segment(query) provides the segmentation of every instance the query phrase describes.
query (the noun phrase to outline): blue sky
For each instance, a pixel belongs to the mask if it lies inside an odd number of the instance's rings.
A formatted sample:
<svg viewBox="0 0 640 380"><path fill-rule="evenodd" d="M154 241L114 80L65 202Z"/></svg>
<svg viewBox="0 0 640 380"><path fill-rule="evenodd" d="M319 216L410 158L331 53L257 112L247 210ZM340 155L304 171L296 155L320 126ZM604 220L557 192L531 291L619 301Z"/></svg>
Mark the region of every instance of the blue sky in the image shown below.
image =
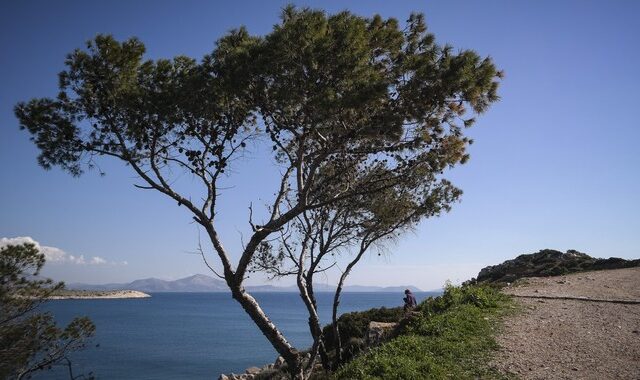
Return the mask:
<svg viewBox="0 0 640 380"><path fill-rule="evenodd" d="M439 287L445 280L462 281L476 274L481 267L545 248L579 250L598 257L640 258L640 127L637 115L637 88L640 84L640 25L637 21L640 5L638 1L551 1L518 2L506 1L422 1L296 2L332 12L348 9L363 16L378 14L405 20L412 11L424 12L430 29L440 43L450 43L456 48L470 48L491 57L506 74L499 91L502 98L468 133L475 139L470 162L449 172L447 177L464 190L463 200L447 215L427 221L386 249L385 254L368 256L349 279L352 284L398 285L411 283L426 290ZM48 249L59 260L48 264L45 273L60 280L98 283L128 281L142 277L178 278L207 270L194 253L199 235L187 212L159 194L133 188L135 176L118 162L102 161L105 178L92 171L76 179L57 169L45 171L36 164L37 151L17 123L12 110L17 101L56 94L58 72L62 70L65 55L99 33L109 33L121 40L135 35L146 44L148 58L170 57L181 54L199 58L213 49L215 40L231 29L245 24L252 34L266 34L277 21L285 1L239 1L229 2L195 1L13 1L0 4L0 238L30 237ZM237 253L241 234L248 235L247 206L272 192L273 172L248 161L239 168L233 189L223 194L220 229L226 246Z"/></svg>

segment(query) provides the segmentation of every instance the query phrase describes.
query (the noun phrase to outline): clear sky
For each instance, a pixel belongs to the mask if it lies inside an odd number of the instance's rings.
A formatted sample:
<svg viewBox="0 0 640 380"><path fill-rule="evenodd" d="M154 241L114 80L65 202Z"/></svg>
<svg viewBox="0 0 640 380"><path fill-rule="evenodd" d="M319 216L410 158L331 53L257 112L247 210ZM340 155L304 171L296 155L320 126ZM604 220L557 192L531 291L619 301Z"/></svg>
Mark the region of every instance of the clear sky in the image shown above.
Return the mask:
<svg viewBox="0 0 640 380"><path fill-rule="evenodd" d="M475 139L470 162L449 172L448 178L465 191L462 202L442 218L427 220L384 252L367 257L351 276L350 284L393 285L412 284L424 289L438 288L446 280L461 281L477 274L479 268L545 248L574 249L599 257L640 258L640 119L638 115L640 76L640 2L636 1L466 1L332 1L295 3L334 12L348 9L362 16L381 15L405 21L411 11L423 12L437 41L492 56L498 67L507 73L499 92L502 98L468 133ZM198 58L211 51L215 40L231 29L245 24L252 34L266 34L276 22L286 1L9 1L0 3L0 238L30 237L46 248L53 261L47 264L45 273L59 280L97 283L129 281L146 277L173 279L207 271L198 256L189 253L197 247L198 231L186 210L158 194L133 188L137 178L119 162L102 161L105 178L92 171L77 179L57 169L45 171L36 164L37 151L25 131L20 131L12 110L16 102L34 97L53 96L57 91L57 73L62 70L65 55L99 33L113 34L118 40L136 36L146 44L148 58L166 58L182 54ZM272 192L274 182L269 170L249 162L241 167L233 189L223 194L220 226L225 245L236 253L240 248L240 235L248 236L247 206Z"/></svg>

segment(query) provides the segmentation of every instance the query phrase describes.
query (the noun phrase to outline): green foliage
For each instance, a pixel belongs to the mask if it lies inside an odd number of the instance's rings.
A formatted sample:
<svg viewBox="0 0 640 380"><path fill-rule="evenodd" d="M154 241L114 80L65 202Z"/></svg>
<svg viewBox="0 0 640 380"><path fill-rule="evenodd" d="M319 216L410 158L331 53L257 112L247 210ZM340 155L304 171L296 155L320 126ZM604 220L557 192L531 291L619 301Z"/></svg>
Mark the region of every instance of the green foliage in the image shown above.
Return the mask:
<svg viewBox="0 0 640 380"><path fill-rule="evenodd" d="M445 286L443 295L435 298L429 298L421 303L416 310L428 315L440 313L457 305L469 304L481 308L493 308L498 306L498 301L502 299L501 294L494 288L487 286L454 286L448 283Z"/></svg>
<svg viewBox="0 0 640 380"><path fill-rule="evenodd" d="M481 57L472 50L455 51L450 46L437 44L422 15L412 14L405 25L378 15L368 18L345 11L330 16L321 10L284 8L281 20L266 36L252 36L243 28L231 31L201 60L180 56L169 59L144 60L145 47L136 37L122 42L103 34L68 55L59 78L59 94L54 98L33 99L14 106L21 128L27 130L40 152L38 160L42 168L60 167L75 176L94 166L100 155L122 160L144 183L143 188L156 190L189 210L194 220L204 228L220 260L224 276L235 297L289 363L299 362L299 355L261 313L259 307L241 289L249 270L278 266L282 250L275 251L263 243L273 232L291 230L296 220L306 219L313 211L335 213L348 206L358 214L349 216L347 226L355 219L362 223L356 228L347 228L357 235L381 234L385 236L409 228L424 218L447 212L463 193L442 176L445 170L468 161L467 147L473 142L464 132L498 98L497 89L502 75L489 57ZM272 160L258 163L271 168L277 166L281 174L274 201L266 204L268 219L260 224L250 223L253 232L235 266L230 259L214 223L219 192L231 183L229 166L239 161L253 144L272 150ZM199 185L187 189L174 185L185 172Z"/></svg>
<svg viewBox="0 0 640 380"><path fill-rule="evenodd" d="M43 370L57 364L71 365L67 356L71 351L83 348L87 338L93 335L95 327L87 317L76 318L64 328L57 327L53 318L49 313L37 312L37 307L51 295L63 289L64 283L54 283L48 279L38 279L38 275L45 261L44 255L33 244L11 245L0 248L0 378L6 379L21 378L39 370Z"/></svg>
<svg viewBox="0 0 640 380"><path fill-rule="evenodd" d="M65 70L59 74L59 95L54 99L36 99L16 105L15 112L21 127L29 131L40 151L39 162L45 168L59 166L78 176L86 165L92 167L94 156L107 155L127 161L142 177L144 167L151 166L149 177L160 187L167 187L160 178L166 166L174 166L192 173L208 182L214 182L232 160L244 152L247 142L259 137L271 141L277 161L295 164L300 158L310 162L312 168L322 172L323 182L309 184L308 192L339 187L354 173L369 171L359 181L384 180L391 173L433 183L433 176L446 168L467 160L466 146L472 142L460 128L472 126L474 118L469 113L482 113L497 99L498 79L501 75L489 58L482 58L469 49L454 53L451 47L437 45L420 15L412 15L403 31L396 19L365 18L346 11L330 16L321 11L290 7L284 10L281 22L265 37L251 37L245 29L234 30L219 40L216 49L199 63L195 59L179 56L171 59L143 60L145 46L134 37L121 43L110 36L101 35L68 55ZM254 128L258 116L264 123L264 128ZM442 183L439 188L453 192L449 183ZM447 204L458 196L449 195ZM317 174L312 171L304 174L312 177Z"/></svg>
<svg viewBox="0 0 640 380"><path fill-rule="evenodd" d="M340 333L341 341L347 343L355 339L363 338L371 321L384 322L397 322L403 317L404 313L402 307L394 308L388 308L382 307L360 312L345 313L338 318L338 324ZM331 325L326 325L323 330L323 334L325 338L325 343L327 350L331 350L335 349L334 344L335 340L334 336L334 332Z"/></svg>
<svg viewBox="0 0 640 380"><path fill-rule="evenodd" d="M121 160L151 187L190 209L195 219L213 235L220 178L229 174L228 166L243 156L251 142L272 147L274 161L283 168L280 189L268 210L272 216L264 225L254 226L254 234L234 273L220 242L212 242L223 262L226 275L242 282L258 246L269 234L280 229L302 213L342 202L360 207L381 224L395 226L394 211L415 223L421 218L447 212L462 192L441 176L444 170L468 160L467 147L473 141L463 133L490 104L498 100L497 89L501 74L489 57L483 58L471 50L454 51L450 46L437 45L421 14L410 15L405 28L392 18L362 17L346 11L331 15L307 8L286 7L280 22L265 37L252 36L242 27L219 39L215 49L200 61L182 55L170 59L144 60L145 47L136 37L122 42L102 34L67 56L65 70L59 74L59 96L18 103L14 108L21 128L27 130L40 151L39 162L46 170L56 165L76 176L95 165L95 158L107 155ZM179 193L171 184L186 171L202 186L187 194Z"/></svg>
<svg viewBox="0 0 640 380"><path fill-rule="evenodd" d="M401 336L374 348L345 365L334 374L334 379L454 379L503 378L485 365L496 345L494 335L499 316L505 312L509 303L509 299L493 288L472 286L456 287L447 285L442 296L424 301L417 310L419 313L401 322L402 329Z"/></svg>

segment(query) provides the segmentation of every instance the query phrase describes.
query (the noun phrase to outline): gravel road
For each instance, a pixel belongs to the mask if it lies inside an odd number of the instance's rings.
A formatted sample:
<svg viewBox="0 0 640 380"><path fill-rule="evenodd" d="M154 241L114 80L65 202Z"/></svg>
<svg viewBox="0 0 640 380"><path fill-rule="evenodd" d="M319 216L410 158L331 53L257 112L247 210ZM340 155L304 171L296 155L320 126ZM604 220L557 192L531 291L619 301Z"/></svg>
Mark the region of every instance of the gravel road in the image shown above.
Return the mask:
<svg viewBox="0 0 640 380"><path fill-rule="evenodd" d="M632 304L592 301L542 298L547 297L572 297L602 300L640 301L640 268L586 272L562 276L526 279L524 284L508 288L504 292L517 296L542 297L538 298L516 298L524 312L506 318L503 332L497 338L501 348L492 364L502 372L513 374L522 379L629 379L640 380L640 303Z"/></svg>

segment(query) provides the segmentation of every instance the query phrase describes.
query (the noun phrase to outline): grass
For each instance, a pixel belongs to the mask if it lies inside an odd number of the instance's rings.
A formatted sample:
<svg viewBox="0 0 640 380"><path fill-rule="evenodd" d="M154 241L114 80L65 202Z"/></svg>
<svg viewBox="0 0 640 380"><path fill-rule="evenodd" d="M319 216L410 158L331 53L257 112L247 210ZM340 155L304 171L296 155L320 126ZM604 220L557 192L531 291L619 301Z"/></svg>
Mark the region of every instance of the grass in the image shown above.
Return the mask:
<svg viewBox="0 0 640 380"><path fill-rule="evenodd" d="M417 315L402 321L400 336L368 351L340 368L331 378L336 379L503 379L507 377L490 368L487 363L497 347L494 337L498 329L501 317L513 309L511 300L496 289L488 286L473 285L458 287L447 285L443 296L428 299L419 306Z"/></svg>

